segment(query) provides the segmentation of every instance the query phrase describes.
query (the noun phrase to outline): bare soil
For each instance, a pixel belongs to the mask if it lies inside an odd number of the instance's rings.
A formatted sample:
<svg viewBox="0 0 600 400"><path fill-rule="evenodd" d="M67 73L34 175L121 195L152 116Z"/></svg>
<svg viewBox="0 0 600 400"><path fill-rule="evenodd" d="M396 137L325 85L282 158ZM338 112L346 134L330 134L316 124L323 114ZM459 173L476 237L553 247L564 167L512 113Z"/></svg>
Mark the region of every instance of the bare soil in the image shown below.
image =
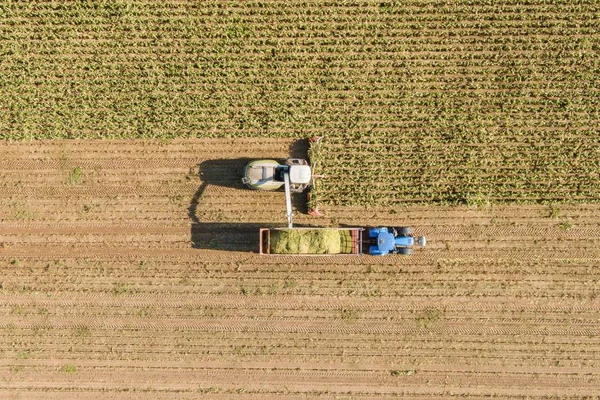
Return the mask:
<svg viewBox="0 0 600 400"><path fill-rule="evenodd" d="M284 194L250 191L241 186L241 169L249 158L281 158L305 155L305 144L289 139L207 139L163 141L106 141L6 142L0 143L0 285L0 353L0 399L109 399L286 398L509 398L582 398L600 394L600 284L597 271L600 259L600 206L594 205L375 208L322 206L325 217L303 215L303 199L295 198L296 224L324 226L413 225L417 233L428 235L429 247L410 256L267 257L257 255L259 226L285 226Z"/></svg>

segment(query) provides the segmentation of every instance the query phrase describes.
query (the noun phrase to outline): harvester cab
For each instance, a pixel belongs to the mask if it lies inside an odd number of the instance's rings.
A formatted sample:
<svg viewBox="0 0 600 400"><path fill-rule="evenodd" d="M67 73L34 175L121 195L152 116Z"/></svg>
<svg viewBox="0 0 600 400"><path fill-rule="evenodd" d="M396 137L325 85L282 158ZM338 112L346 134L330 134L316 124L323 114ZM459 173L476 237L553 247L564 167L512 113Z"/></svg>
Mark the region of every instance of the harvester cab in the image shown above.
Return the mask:
<svg viewBox="0 0 600 400"><path fill-rule="evenodd" d="M303 192L310 184L312 180L311 168L306 160L295 158L289 158L282 164L274 160L256 160L249 162L245 168L242 182L251 189L272 191L279 189L283 186L285 191L287 217L289 229L293 227L293 215L291 201L291 192Z"/></svg>

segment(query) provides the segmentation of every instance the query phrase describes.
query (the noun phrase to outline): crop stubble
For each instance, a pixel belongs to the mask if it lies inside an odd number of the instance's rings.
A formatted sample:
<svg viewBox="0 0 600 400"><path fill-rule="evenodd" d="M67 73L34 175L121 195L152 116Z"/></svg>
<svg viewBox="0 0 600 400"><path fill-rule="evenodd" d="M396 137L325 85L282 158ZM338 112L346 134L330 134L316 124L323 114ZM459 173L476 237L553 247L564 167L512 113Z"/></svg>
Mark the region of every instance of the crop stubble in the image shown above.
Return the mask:
<svg viewBox="0 0 600 400"><path fill-rule="evenodd" d="M140 398L193 398L203 393L212 398L278 396L285 398L325 396L428 398L495 395L518 398L572 397L596 394L598 389L600 305L594 265L598 262L600 207L594 205L457 207L423 206L401 208L325 206L323 219L297 213L298 223L362 225L377 222L393 225L413 225L431 240L429 248L410 257L261 257L255 253L258 241L256 225L285 223L283 194L245 191L239 183L240 171L235 169L245 157L281 156L306 150L290 139L192 139L167 141L6 142L1 145L2 155L0 261L2 268L0 343L4 355L0 371L4 394L48 399L66 391L78 398L100 393L119 397L127 391ZM73 184L68 178L75 166L81 166L81 181Z"/></svg>

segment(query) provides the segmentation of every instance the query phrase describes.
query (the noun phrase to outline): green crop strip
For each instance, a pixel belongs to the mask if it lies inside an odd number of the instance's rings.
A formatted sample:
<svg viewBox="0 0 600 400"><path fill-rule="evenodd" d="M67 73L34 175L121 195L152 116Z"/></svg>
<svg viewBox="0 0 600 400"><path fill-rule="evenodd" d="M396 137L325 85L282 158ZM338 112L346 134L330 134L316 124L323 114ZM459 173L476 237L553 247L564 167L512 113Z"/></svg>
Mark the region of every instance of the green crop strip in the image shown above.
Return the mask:
<svg viewBox="0 0 600 400"><path fill-rule="evenodd" d="M313 198L324 204L352 204L461 203L475 206L498 202L588 202L600 200L600 5L597 1L479 0L460 2L420 1L237 1L104 1L13 1L0 3L0 138L12 140L62 138L286 137L326 136L321 148L318 174L328 176L319 182Z"/></svg>

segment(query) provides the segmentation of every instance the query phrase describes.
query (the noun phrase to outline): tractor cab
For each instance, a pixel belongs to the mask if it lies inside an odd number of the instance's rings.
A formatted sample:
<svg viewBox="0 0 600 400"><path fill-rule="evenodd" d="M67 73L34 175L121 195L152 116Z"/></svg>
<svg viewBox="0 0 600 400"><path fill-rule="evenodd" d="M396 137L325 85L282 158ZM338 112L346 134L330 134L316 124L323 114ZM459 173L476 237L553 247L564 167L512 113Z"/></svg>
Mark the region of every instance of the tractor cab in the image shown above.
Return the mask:
<svg viewBox="0 0 600 400"><path fill-rule="evenodd" d="M369 250L369 254L376 255L399 254L408 255L413 253L413 246L418 245L422 247L426 246L426 239L424 235L414 239L412 228L404 227L395 228L377 227L377 228L368 228L368 236L370 243Z"/></svg>

